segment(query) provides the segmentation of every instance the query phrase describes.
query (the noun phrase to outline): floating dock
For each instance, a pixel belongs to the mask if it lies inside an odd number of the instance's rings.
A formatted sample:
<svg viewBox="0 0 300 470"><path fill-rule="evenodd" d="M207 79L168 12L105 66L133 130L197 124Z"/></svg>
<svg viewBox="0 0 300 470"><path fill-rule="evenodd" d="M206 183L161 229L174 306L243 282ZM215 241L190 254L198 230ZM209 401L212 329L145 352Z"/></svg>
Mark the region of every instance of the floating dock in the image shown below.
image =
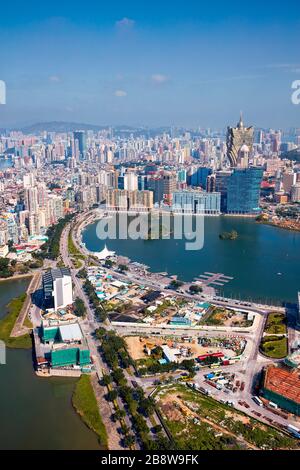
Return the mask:
<svg viewBox="0 0 300 470"><path fill-rule="evenodd" d="M234 279L233 277L225 275L226 274L220 273L204 272L204 274L202 274L195 278L195 281L200 281L207 286L212 285L220 286L220 287L229 282L229 281Z"/></svg>

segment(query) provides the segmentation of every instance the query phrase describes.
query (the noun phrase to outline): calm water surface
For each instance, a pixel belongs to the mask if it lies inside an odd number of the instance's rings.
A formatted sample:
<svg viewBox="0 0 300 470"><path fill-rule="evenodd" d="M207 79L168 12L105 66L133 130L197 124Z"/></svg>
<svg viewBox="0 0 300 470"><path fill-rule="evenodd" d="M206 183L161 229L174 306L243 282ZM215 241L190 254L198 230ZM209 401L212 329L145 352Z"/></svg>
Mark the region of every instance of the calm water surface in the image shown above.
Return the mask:
<svg viewBox="0 0 300 470"><path fill-rule="evenodd" d="M235 278L218 291L222 294L239 298L278 302L285 301L297 301L297 292L300 288L300 232L294 232L256 223L254 220L222 216L224 217L206 217L204 231L204 248L198 251L186 251L184 240L106 240L108 248L128 257L135 261L144 263L150 267L152 271L165 271L171 274L177 274L181 279L190 280L206 271L223 273ZM105 243L97 238L96 231L97 221L87 227L83 233L83 240L90 251L100 251ZM235 229L240 236L235 241L219 239L219 233Z"/></svg>
<svg viewBox="0 0 300 470"><path fill-rule="evenodd" d="M71 402L71 398L76 379L53 378L49 379L37 377L33 371L32 362L32 352L27 350L19 350L7 349L7 365L0 365L0 449L99 449L96 435L87 428L73 409ZM6 305L14 297L24 292L30 280L21 279L19 280L0 282L0 318L6 314Z"/></svg>

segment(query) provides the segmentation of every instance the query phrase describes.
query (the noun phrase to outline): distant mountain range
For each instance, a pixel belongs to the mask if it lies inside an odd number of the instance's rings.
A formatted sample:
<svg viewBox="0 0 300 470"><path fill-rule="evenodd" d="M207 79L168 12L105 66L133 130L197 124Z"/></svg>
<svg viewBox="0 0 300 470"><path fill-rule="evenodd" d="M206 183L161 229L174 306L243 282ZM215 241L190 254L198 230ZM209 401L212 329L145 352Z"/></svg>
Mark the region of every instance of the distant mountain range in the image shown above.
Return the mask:
<svg viewBox="0 0 300 470"><path fill-rule="evenodd" d="M38 134L44 131L49 132L55 132L59 133L66 132L72 132L79 130L88 131L86 130L98 131L112 127L113 131L115 135L125 135L132 134L135 136L144 135L151 136L168 131L170 131L170 126L164 126L155 128L151 128L143 126L136 126L121 125L115 126L105 125L107 126L74 122L54 121L42 122L20 127L12 127L4 129L0 129L1 133L12 130L20 131L24 134Z"/></svg>
<svg viewBox="0 0 300 470"><path fill-rule="evenodd" d="M37 123L16 129L21 131L25 134L38 133L45 131L50 132L72 132L78 130L91 130L96 131L108 128L108 126L102 126L91 124L79 123L73 122L53 121L45 122Z"/></svg>

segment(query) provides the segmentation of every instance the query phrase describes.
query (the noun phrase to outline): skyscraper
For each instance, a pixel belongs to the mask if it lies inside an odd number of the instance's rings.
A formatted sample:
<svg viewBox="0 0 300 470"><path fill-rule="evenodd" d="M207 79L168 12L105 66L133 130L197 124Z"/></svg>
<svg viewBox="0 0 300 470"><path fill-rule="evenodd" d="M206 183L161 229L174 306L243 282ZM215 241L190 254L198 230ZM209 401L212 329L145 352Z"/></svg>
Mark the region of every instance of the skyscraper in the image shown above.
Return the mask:
<svg viewBox="0 0 300 470"><path fill-rule="evenodd" d="M79 152L80 154L80 158L83 159L85 158L86 150L86 135L84 131L76 131L73 133L74 137L74 144L75 142L75 145L77 140ZM76 145L75 146L76 148Z"/></svg>
<svg viewBox="0 0 300 470"><path fill-rule="evenodd" d="M25 209L32 213L36 213L38 209L38 192L37 187L30 187L25 189Z"/></svg>
<svg viewBox="0 0 300 470"><path fill-rule="evenodd" d="M52 269L43 274L43 286L45 306L48 308L53 308L56 310L59 308L63 308L73 303L72 282L71 275L69 269L64 267L65 268L58 268Z"/></svg>
<svg viewBox="0 0 300 470"><path fill-rule="evenodd" d="M221 212L227 212L227 196L228 182L232 172L230 171L218 171L216 174L216 180L215 189L216 191L221 193Z"/></svg>
<svg viewBox="0 0 300 470"><path fill-rule="evenodd" d="M260 210L259 206L260 186L263 175L263 168L253 168L236 168L227 180L227 213L240 214L257 214Z"/></svg>
<svg viewBox="0 0 300 470"><path fill-rule="evenodd" d="M138 178L136 174L132 172L126 172L124 176L124 189L127 190L133 191L138 189Z"/></svg>
<svg viewBox="0 0 300 470"><path fill-rule="evenodd" d="M243 121L241 114L237 127L228 127L227 132L227 156L229 160L231 167L235 167L239 166L240 151L246 147L247 145L249 153L251 153L253 148L254 132L254 127L245 127Z"/></svg>
<svg viewBox="0 0 300 470"><path fill-rule="evenodd" d="M176 174L174 174L170 172L165 172L163 176L163 199L165 204L170 205L171 205L172 201L172 195L173 193L176 189L177 185L177 181Z"/></svg>

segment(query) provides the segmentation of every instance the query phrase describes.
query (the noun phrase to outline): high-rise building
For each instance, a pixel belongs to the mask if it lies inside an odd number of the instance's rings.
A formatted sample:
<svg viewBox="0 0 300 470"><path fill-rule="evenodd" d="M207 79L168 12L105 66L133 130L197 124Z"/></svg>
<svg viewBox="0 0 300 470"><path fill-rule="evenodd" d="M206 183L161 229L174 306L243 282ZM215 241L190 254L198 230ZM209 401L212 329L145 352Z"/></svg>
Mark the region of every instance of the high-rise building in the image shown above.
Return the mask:
<svg viewBox="0 0 300 470"><path fill-rule="evenodd" d="M181 169L179 170L178 170L177 174L177 178L179 183L186 183L187 179L187 173L185 169Z"/></svg>
<svg viewBox="0 0 300 470"><path fill-rule="evenodd" d="M172 204L172 195L175 190L176 190L177 184L177 179L176 174L170 173L165 173L163 176L163 200L165 204L170 205Z"/></svg>
<svg viewBox="0 0 300 470"><path fill-rule="evenodd" d="M23 184L24 188L26 188L33 187L35 182L34 174L32 173L28 173L23 176Z"/></svg>
<svg viewBox="0 0 300 470"><path fill-rule="evenodd" d="M124 176L124 189L130 191L134 191L138 189L138 178L136 174L132 172L126 172Z"/></svg>
<svg viewBox="0 0 300 470"><path fill-rule="evenodd" d="M192 190L184 190L182 191L176 191L173 193L172 210L175 212L184 212L197 214L218 215L220 214L221 200L221 194L214 192L209 193L204 191Z"/></svg>
<svg viewBox="0 0 300 470"><path fill-rule="evenodd" d="M227 190L227 213L238 214L257 214L260 210L259 206L260 188L263 175L263 169L253 167L244 169L236 168L228 179Z"/></svg>
<svg viewBox="0 0 300 470"><path fill-rule="evenodd" d="M158 177L153 177L148 180L148 189L152 191L153 193L153 197L154 203L158 203L159 204L163 199L163 189L164 191L163 184L163 179Z"/></svg>
<svg viewBox="0 0 300 470"><path fill-rule="evenodd" d="M300 183L295 183L291 188L291 201L294 202L300 202Z"/></svg>
<svg viewBox="0 0 300 470"><path fill-rule="evenodd" d="M37 187L37 192L38 204L40 208L44 208L46 207L48 194L47 188L45 183L39 183Z"/></svg>
<svg viewBox="0 0 300 470"><path fill-rule="evenodd" d="M25 209L32 213L36 213L38 209L38 191L36 187L29 187L25 189Z"/></svg>
<svg viewBox="0 0 300 470"><path fill-rule="evenodd" d="M114 190L110 189L107 191L106 204L106 208L109 210L126 211L130 210L135 211L150 211L153 207L153 195L152 191L144 190L139 191L139 190L130 191L126 190Z"/></svg>
<svg viewBox="0 0 300 470"><path fill-rule="evenodd" d="M282 174L282 187L285 193L286 193L290 194L291 192L292 186L295 185L296 181L296 178L297 174L292 171L290 171Z"/></svg>
<svg viewBox="0 0 300 470"><path fill-rule="evenodd" d="M227 212L227 189L229 178L233 172L229 171L218 171L216 174L216 183L215 187L216 191L221 193L221 212L223 213Z"/></svg>
<svg viewBox="0 0 300 470"><path fill-rule="evenodd" d="M231 167L236 167L239 165L239 161L240 157L239 153L241 150L243 146L247 146L249 155L252 151L253 147L254 131L254 127L245 127L243 121L242 114L236 127L228 127L227 132L227 156L229 160Z"/></svg>
<svg viewBox="0 0 300 470"><path fill-rule="evenodd" d="M207 176L206 185L206 191L209 192L216 192L216 175L214 174Z"/></svg>
<svg viewBox="0 0 300 470"><path fill-rule="evenodd" d="M147 190L148 188L148 177L145 175L138 175L138 189L141 190Z"/></svg>
<svg viewBox="0 0 300 470"><path fill-rule="evenodd" d="M12 215L8 218L7 222L8 238L8 240L13 240L13 243L18 243L19 236L18 227L15 217Z"/></svg>
<svg viewBox="0 0 300 470"><path fill-rule="evenodd" d="M75 147L76 149L76 144L78 145L79 155L80 153L80 158L83 159L85 158L86 150L86 135L84 131L75 131L73 134Z"/></svg>
<svg viewBox="0 0 300 470"><path fill-rule="evenodd" d="M8 244L7 243L8 239L8 235L7 222L4 220L0 220L0 246Z"/></svg>
<svg viewBox="0 0 300 470"><path fill-rule="evenodd" d="M212 171L211 168L203 167L199 167L197 171L197 181L198 185L204 189L206 188L207 179L210 174L211 176Z"/></svg>
<svg viewBox="0 0 300 470"><path fill-rule="evenodd" d="M60 308L63 308L73 303L72 280L70 272L68 268L57 268L47 271L43 276L43 285L45 308L53 308L56 310Z"/></svg>
<svg viewBox="0 0 300 470"><path fill-rule="evenodd" d="M29 234L32 236L38 235L40 232L40 225L39 214L37 213L29 213L28 221L29 227Z"/></svg>

